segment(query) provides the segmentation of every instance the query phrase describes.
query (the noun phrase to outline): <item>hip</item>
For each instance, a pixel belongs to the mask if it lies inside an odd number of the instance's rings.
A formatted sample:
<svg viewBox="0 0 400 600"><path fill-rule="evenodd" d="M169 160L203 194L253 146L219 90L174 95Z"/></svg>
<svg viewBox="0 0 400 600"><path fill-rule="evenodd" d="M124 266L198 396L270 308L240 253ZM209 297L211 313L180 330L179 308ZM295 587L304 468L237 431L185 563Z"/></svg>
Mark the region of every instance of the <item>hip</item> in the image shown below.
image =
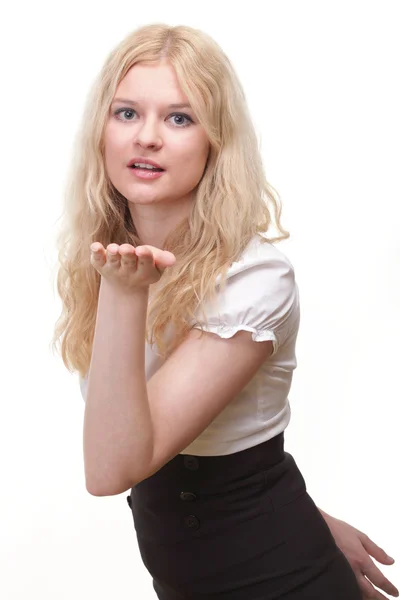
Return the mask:
<svg viewBox="0 0 400 600"><path fill-rule="evenodd" d="M131 508L141 556L145 566L153 577L156 590L162 600L174 600L174 593L177 598L223 598L225 593L230 600L254 600L259 596L260 600L276 598L316 578L338 559L340 553L324 520L307 491L305 481L292 456L283 449L283 434L256 447L233 455L214 457L200 457L179 455L155 474L132 489L127 501Z"/></svg>

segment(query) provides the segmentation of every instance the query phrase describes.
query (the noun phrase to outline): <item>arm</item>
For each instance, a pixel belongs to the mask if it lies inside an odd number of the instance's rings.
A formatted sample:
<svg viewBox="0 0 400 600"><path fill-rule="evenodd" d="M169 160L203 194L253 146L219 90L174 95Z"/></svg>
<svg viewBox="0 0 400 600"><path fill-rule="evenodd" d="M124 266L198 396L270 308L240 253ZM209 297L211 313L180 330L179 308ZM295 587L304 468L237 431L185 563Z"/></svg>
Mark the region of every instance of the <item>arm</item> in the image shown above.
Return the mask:
<svg viewBox="0 0 400 600"><path fill-rule="evenodd" d="M145 328L148 294L147 287L128 294L114 288L105 278L101 280L96 325L88 381L84 421L84 458L87 490L95 495L106 493L118 493L129 486L129 481L124 478L132 463L140 465L148 464L152 455L154 434L148 399L144 364Z"/></svg>
<svg viewBox="0 0 400 600"><path fill-rule="evenodd" d="M92 356L89 372L84 422L84 452L86 483L88 491L94 495L112 495L121 493L154 473L195 439L251 379L273 350L272 341L255 342L248 331L241 331L228 340L211 333L204 333L201 339L199 330L193 329L185 340L168 359L146 385L144 355L148 285L138 290L135 285L128 290L102 279Z"/></svg>

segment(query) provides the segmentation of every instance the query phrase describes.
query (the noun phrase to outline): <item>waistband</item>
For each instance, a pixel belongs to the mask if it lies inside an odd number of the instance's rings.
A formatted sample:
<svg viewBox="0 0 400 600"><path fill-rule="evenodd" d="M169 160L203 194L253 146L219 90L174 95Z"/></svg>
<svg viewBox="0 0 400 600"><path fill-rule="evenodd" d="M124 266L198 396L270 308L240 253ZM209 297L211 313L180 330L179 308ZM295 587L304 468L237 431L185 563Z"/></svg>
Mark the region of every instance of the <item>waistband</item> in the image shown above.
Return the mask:
<svg viewBox="0 0 400 600"><path fill-rule="evenodd" d="M226 455L220 455L206 456L179 454L162 468L166 471L172 471L184 469L187 473L191 471L196 474L210 481L215 477L219 478L223 472L227 475L231 472L238 472L242 471L246 472L250 475L268 469L284 460L285 456L284 445L284 431L276 436L266 441L244 450Z"/></svg>

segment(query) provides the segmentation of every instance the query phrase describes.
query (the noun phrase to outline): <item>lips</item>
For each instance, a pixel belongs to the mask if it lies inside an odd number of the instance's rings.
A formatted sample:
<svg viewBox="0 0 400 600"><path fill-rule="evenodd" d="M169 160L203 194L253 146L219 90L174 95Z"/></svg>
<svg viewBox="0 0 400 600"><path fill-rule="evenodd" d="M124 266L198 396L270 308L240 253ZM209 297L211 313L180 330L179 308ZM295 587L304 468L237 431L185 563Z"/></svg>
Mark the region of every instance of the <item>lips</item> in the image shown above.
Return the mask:
<svg viewBox="0 0 400 600"><path fill-rule="evenodd" d="M127 166L133 169L135 164L143 164L148 165L160 170L164 171L164 168L159 164L149 159L141 157L134 157L134 158L130 160Z"/></svg>

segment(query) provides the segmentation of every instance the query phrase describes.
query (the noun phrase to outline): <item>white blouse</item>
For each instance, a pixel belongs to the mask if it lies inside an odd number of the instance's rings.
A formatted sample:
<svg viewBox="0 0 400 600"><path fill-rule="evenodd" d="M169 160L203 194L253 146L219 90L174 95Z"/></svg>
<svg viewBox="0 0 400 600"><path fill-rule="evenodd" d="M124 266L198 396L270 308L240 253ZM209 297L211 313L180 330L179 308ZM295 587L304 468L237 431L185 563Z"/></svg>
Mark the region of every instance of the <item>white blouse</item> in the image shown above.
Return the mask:
<svg viewBox="0 0 400 600"><path fill-rule="evenodd" d="M265 361L251 380L231 401L200 435L180 453L203 456L224 455L240 451L264 442L282 432L290 422L290 407L288 395L290 390L293 372L297 365L295 349L300 319L299 294L293 267L288 258L270 242L261 242L261 236L256 235L244 251L239 261L232 264L228 271L225 289L217 291L217 301L204 306L209 325L202 323L205 331L213 332L223 338L230 338L241 330L250 331L255 343L268 340L273 340L273 354ZM163 363L155 348L146 343L145 353L146 365L146 380L150 379ZM79 380L82 394L85 400L87 381L87 377ZM200 311L193 327L200 328Z"/></svg>

